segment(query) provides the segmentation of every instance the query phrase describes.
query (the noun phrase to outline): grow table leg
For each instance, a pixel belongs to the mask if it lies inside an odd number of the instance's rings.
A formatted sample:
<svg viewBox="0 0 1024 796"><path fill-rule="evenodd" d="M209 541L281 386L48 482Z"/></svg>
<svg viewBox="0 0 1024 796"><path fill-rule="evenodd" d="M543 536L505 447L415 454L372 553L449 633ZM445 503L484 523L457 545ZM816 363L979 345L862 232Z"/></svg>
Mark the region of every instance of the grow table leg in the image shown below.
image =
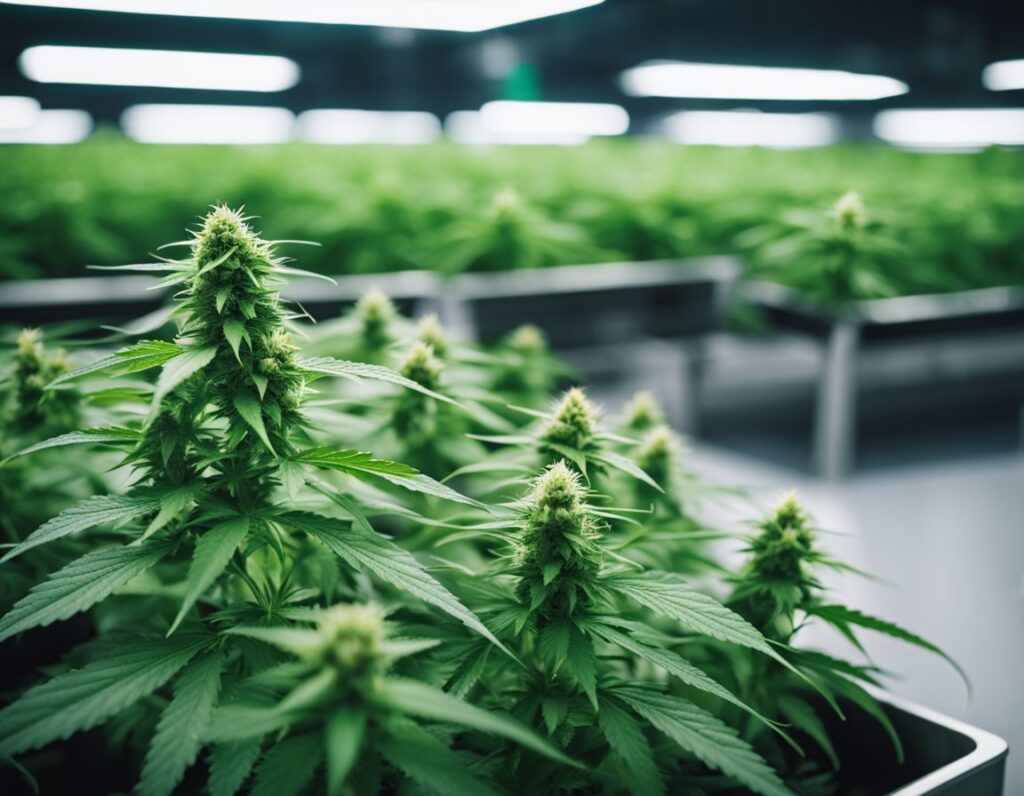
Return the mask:
<svg viewBox="0 0 1024 796"><path fill-rule="evenodd" d="M838 480L848 474L853 464L856 426L856 370L859 339L859 328L854 324L842 321L832 327L825 345L824 360L817 391L813 435L813 467L816 474L830 480Z"/></svg>

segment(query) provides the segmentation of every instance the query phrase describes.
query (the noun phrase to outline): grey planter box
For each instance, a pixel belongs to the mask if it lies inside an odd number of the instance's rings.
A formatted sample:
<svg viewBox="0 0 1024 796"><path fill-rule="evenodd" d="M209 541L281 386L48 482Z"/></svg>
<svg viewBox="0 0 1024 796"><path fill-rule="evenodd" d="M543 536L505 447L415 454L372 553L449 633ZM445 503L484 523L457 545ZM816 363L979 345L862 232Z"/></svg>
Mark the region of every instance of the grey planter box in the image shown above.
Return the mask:
<svg viewBox="0 0 1024 796"><path fill-rule="evenodd" d="M819 343L823 354L816 395L813 440L813 470L827 479L840 479L852 469L855 457L857 397L863 371L874 364L876 381L915 382L925 386L955 379L966 383L980 375L1024 373L1024 287L993 288L945 294L911 296L856 302L837 309L816 304L798 291L770 282L753 282L741 286L741 297L758 307L775 327L808 335Z"/></svg>
<svg viewBox="0 0 1024 796"><path fill-rule="evenodd" d="M995 735L929 709L891 695L875 692L900 736L905 750L905 761L901 766L886 748L889 739L879 736L881 731L877 723L861 711L848 711L847 721L832 721L829 728L842 764L839 779L841 793L886 794L893 796L923 796L928 793L946 796L999 796L1003 794L1008 747L1006 741Z"/></svg>

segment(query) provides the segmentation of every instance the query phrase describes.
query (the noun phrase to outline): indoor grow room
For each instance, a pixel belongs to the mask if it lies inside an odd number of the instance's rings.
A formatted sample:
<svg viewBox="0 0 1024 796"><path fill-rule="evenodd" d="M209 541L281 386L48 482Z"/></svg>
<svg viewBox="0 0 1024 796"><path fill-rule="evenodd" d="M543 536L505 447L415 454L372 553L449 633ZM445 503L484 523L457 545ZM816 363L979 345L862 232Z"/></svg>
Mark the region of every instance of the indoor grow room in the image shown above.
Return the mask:
<svg viewBox="0 0 1024 796"><path fill-rule="evenodd" d="M1023 650L1019 624L1024 415L1024 107L1024 42L1012 8L994 1L961 8L926 0L899 8L649 2L441 2L200 4L23 0L0 4L5 25L0 100L0 783L4 793L270 794L1013 794L1024 778L1008 750L1024 739L1014 661Z"/></svg>

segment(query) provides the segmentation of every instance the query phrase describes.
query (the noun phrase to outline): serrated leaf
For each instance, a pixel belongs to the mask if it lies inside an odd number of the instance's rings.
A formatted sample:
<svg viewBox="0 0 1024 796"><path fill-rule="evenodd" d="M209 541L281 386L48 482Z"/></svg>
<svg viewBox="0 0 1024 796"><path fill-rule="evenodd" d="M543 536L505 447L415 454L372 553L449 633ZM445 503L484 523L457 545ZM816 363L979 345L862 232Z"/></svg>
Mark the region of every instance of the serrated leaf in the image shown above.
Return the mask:
<svg viewBox="0 0 1024 796"><path fill-rule="evenodd" d="M228 298L231 293L231 287L227 286L218 289L215 298L215 305L217 313L221 314Z"/></svg>
<svg viewBox="0 0 1024 796"><path fill-rule="evenodd" d="M179 345L159 340L145 340L120 350L113 355L60 375L46 386L51 388L81 376L108 370L114 370L120 373L137 372L161 365L178 355L182 349Z"/></svg>
<svg viewBox="0 0 1024 796"><path fill-rule="evenodd" d="M554 672L558 670L567 656L568 652L570 633L570 624L566 621L555 621L542 628L539 635L539 646L542 656L552 664Z"/></svg>
<svg viewBox="0 0 1024 796"><path fill-rule="evenodd" d="M141 438L141 432L132 429L111 427L109 428L97 428L71 432L48 439L27 447L6 457L0 463L0 467L16 458L50 448L76 444L135 443Z"/></svg>
<svg viewBox="0 0 1024 796"><path fill-rule="evenodd" d="M215 356L217 350L215 345L203 348L188 347L184 349L181 353L165 363L158 379L152 401L152 408L158 407L164 397L176 387L210 363Z"/></svg>
<svg viewBox="0 0 1024 796"><path fill-rule="evenodd" d="M564 765L578 767L579 765L548 741L514 719L484 710L433 687L412 680L400 679L389 679L382 682L375 691L373 697L374 701L399 712L441 722L454 723L486 733L506 738Z"/></svg>
<svg viewBox="0 0 1024 796"><path fill-rule="evenodd" d="M32 688L0 712L0 756L11 756L35 749L95 726L162 686L187 664L210 641L208 637L181 636L173 639L159 639L120 645L85 667L68 671Z"/></svg>
<svg viewBox="0 0 1024 796"><path fill-rule="evenodd" d="M11 609L0 621L0 641L31 628L45 626L85 610L102 600L137 575L154 565L170 552L174 545L166 541L151 541L142 545L106 548L91 552L72 562L36 586Z"/></svg>
<svg viewBox="0 0 1024 796"><path fill-rule="evenodd" d="M366 712L347 707L336 709L326 723L324 736L327 765L327 788L328 796L337 796L342 793L345 781L358 759L363 740L367 719Z"/></svg>
<svg viewBox="0 0 1024 796"><path fill-rule="evenodd" d="M5 562L35 547L99 525L130 520L158 510L159 500L152 496L135 496L101 495L88 498L62 512L35 530L22 542L7 552L0 561Z"/></svg>
<svg viewBox="0 0 1024 796"><path fill-rule="evenodd" d="M598 710L598 703L596 686L597 672L597 658L592 642L573 625L570 629L569 645L567 653L567 670L585 692L594 708Z"/></svg>
<svg viewBox="0 0 1024 796"><path fill-rule="evenodd" d="M234 318L230 318L224 321L223 328L225 336L228 341L237 360L241 363L240 356L240 346L243 339L249 342L249 336L244 323Z"/></svg>
<svg viewBox="0 0 1024 796"><path fill-rule="evenodd" d="M261 704L233 703L216 708L204 735L204 740L208 742L236 742L262 738L267 734L276 732L294 722L294 715L279 709L277 704Z"/></svg>
<svg viewBox="0 0 1024 796"><path fill-rule="evenodd" d="M275 453L266 431L262 413L262 404L258 398L249 393L239 393L234 396L233 403L240 416L253 430L270 451Z"/></svg>
<svg viewBox="0 0 1024 796"><path fill-rule="evenodd" d="M200 276L208 272L221 265L235 253L237 246L235 246L226 251L226 252L203 266L197 271L196 276Z"/></svg>
<svg viewBox="0 0 1024 796"><path fill-rule="evenodd" d="M762 715L741 700L699 668L673 651L650 646L641 643L613 628L595 623L592 628L595 633L606 641L656 665L689 686L717 697L740 708L771 727L772 723Z"/></svg>
<svg viewBox="0 0 1024 796"><path fill-rule="evenodd" d="M601 699L598 717L599 725L612 750L621 758L634 778L625 783L634 796L659 796L664 793L664 784L656 765L651 747L638 722L612 698Z"/></svg>
<svg viewBox="0 0 1024 796"><path fill-rule="evenodd" d="M215 650L190 663L175 682L174 695L162 713L146 755L140 780L137 789L141 796L170 796L200 751L202 734L205 730L220 688L223 657L221 651Z"/></svg>
<svg viewBox="0 0 1024 796"><path fill-rule="evenodd" d="M250 796L297 796L304 791L320 764L324 752L322 740L319 733L308 733L291 737L277 743L270 748L255 771L254 785Z"/></svg>
<svg viewBox="0 0 1024 796"><path fill-rule="evenodd" d="M833 768L838 770L840 766L839 760L827 731L812 707L806 702L798 697L784 695L780 695L775 698L776 704L783 719L795 728L807 734L826 754Z"/></svg>
<svg viewBox="0 0 1024 796"><path fill-rule="evenodd" d="M370 453L351 449L347 450L338 450L328 447L320 447L305 451L290 457L291 461L314 466L320 469L330 469L346 473L361 478L372 476L404 488L450 501L471 505L478 508L484 508L483 504L458 492L423 474L406 464L385 460L377 459Z"/></svg>
<svg viewBox="0 0 1024 796"><path fill-rule="evenodd" d="M774 771L735 730L692 703L678 697L632 686L621 686L613 689L613 693L662 732L707 765L727 775L753 791L768 796L794 796Z"/></svg>
<svg viewBox="0 0 1024 796"><path fill-rule="evenodd" d="M809 609L809 613L820 618L842 630L849 631L849 626L853 625L881 633L929 651L943 658L954 668L963 680L969 691L971 687L966 673L958 663L942 649L921 637L889 621L870 616L858 610L839 605L830 605L818 604Z"/></svg>
<svg viewBox="0 0 1024 796"><path fill-rule="evenodd" d="M157 514L147 527L140 538L140 541L145 540L167 525L173 519L192 505L196 497L200 493L202 488L200 484L194 483L172 489L162 494L159 499L160 508Z"/></svg>
<svg viewBox="0 0 1024 796"><path fill-rule="evenodd" d="M455 400L427 388L389 368L363 363L340 360L329 357L317 357L319 358L301 359L296 364L301 369L308 372L342 377L358 381L365 379L386 382L422 393L435 399L455 405L459 405Z"/></svg>
<svg viewBox="0 0 1024 796"><path fill-rule="evenodd" d="M425 789L436 796L498 796L496 791L471 774L457 755L434 736L411 721L392 720L388 725L389 734L377 744L380 753L396 768Z"/></svg>
<svg viewBox="0 0 1024 796"><path fill-rule="evenodd" d="M336 554L354 566L365 568L386 582L439 608L482 635L506 652L506 648L477 617L440 583L408 552L378 534L351 527L347 522L306 512L290 512L279 517L282 521L317 538Z"/></svg>
<svg viewBox="0 0 1024 796"><path fill-rule="evenodd" d="M168 632L173 633L193 605L221 574L227 566L235 551L243 541L248 532L250 523L248 517L236 517L201 533L196 543L193 557L186 580L185 593L181 607Z"/></svg>
<svg viewBox="0 0 1024 796"><path fill-rule="evenodd" d="M261 748L261 738L237 742L218 744L213 749L208 757L210 770L208 785L210 796L234 796L248 777L260 754Z"/></svg>
<svg viewBox="0 0 1024 796"><path fill-rule="evenodd" d="M761 651L774 657L775 653L759 631L742 617L713 598L689 588L683 579L669 573L649 572L641 576L617 577L604 581L609 587L658 613L676 620L689 630L725 642Z"/></svg>

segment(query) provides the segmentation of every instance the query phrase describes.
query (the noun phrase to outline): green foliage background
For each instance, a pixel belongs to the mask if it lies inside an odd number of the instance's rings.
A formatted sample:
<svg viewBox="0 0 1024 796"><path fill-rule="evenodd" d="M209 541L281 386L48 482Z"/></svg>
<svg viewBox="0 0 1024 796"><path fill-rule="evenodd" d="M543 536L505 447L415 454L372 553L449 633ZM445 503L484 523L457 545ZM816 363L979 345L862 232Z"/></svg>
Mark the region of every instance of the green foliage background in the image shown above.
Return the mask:
<svg viewBox="0 0 1024 796"><path fill-rule="evenodd" d="M848 146L802 152L684 147L637 139L595 142L580 148L518 147L479 150L441 143L424 147L322 147L307 145L244 148L140 145L103 133L83 144L65 147L0 146L0 277L16 278L81 274L83 263L114 264L145 261L154 241L176 239L182 221L216 200L258 208L269 239L308 238L322 242L324 248L304 253L303 266L325 273L370 272L426 268L449 272L536 267L558 264L683 256L739 251L749 254L753 271L806 287L806 268L799 263L800 245L792 257L764 258L750 241L772 236L741 234L768 225L782 234L807 216L823 215L843 192L859 191L869 214L900 247L883 266L891 293L931 292L1024 282L1024 190L1024 154L995 150L969 155L913 154L875 146Z"/></svg>

